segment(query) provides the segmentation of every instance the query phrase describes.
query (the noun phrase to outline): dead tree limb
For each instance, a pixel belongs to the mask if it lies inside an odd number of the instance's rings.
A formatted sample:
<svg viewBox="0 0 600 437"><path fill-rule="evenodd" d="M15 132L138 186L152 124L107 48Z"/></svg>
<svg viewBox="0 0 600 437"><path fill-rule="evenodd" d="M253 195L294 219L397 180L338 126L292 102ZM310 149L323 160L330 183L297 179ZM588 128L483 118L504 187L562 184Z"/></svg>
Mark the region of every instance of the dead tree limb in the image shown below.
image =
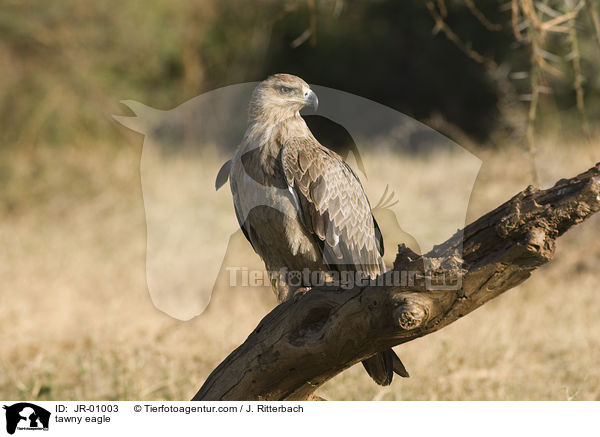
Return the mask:
<svg viewBox="0 0 600 437"><path fill-rule="evenodd" d="M589 170L571 179L563 179L547 190L539 190L530 186L499 207L483 216L422 257L401 245L392 271L385 273L384 278L402 272L417 272L417 279L412 286L367 286L344 290L313 290L295 299L280 304L264 318L243 344L231 353L210 375L192 400L304 400L310 398L315 390L330 378L372 354L434 332L460 318L507 290L526 280L534 270L552 259L556 239L571 227L583 221L600 209L600 163ZM462 280L461 286L435 290L428 286L438 273L445 274L447 284Z"/></svg>

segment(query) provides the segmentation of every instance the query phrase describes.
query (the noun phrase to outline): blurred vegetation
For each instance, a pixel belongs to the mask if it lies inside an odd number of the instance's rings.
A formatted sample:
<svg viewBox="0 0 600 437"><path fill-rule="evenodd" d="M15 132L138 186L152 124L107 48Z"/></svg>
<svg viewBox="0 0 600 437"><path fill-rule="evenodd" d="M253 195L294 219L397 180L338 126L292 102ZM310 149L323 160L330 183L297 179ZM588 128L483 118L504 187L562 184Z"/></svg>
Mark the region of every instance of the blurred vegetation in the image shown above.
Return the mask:
<svg viewBox="0 0 600 437"><path fill-rule="evenodd" d="M275 303L271 288L230 287L223 273L206 313L184 324L156 310L149 298L146 279L147 228L140 182L140 139L110 117L128 112L118 101L132 98L155 108L169 109L208 90L245 81L258 81L275 72L294 72L310 82L361 95L406 113L459 141L502 146L478 151L483 164L470 200L467 222L487 212L532 182L523 150L527 143L533 159L537 141L538 177L545 186L591 166L586 143L576 136L565 141L555 133L587 135L599 152L600 31L596 33L592 11L600 11L598 0L155 0L135 1L99 0L0 0L0 8L0 279L2 350L0 357L0 397L11 399L189 399L205 377L250 332ZM380 391L358 365L328 383L321 393L329 399L600 400L600 303L596 294L600 259L599 216L565 235L556 252L556 261L523 284L520 292L508 293L434 336L402 346L401 355L414 377ZM231 198L222 194L215 209L201 207L214 200L214 181L223 157L208 153L190 158L179 154L155 163L171 183L164 186L179 205L189 205L189 217L214 213L215 224L232 218ZM427 190L411 190L412 197L401 200L410 207L428 208L423 196L441 209L455 208L442 167L465 178L460 155L404 156L374 153L364 155L379 170L369 182L384 186L405 183L407 173L428 174ZM262 264L240 232L233 237L230 263L262 270ZM203 249L180 254L200 264L222 261ZM208 248L219 238L213 227L199 227L207 232ZM393 247L403 237L386 234L386 246ZM196 287L211 289L214 278L207 276Z"/></svg>
<svg viewBox="0 0 600 437"><path fill-rule="evenodd" d="M426 2L415 0L378 0L354 2L338 0L260 0L252 2L207 0L94 1L60 0L49 2L26 0L5 0L0 3L0 62L3 70L0 85L0 114L4 123L0 138L2 147L74 144L88 144L94 141L116 141L123 133L109 115L123 112L119 99L134 99L165 110L208 90L234 83L260 80L273 72L291 72L309 81L367 97L413 116L451 135L455 132L480 142L492 139L496 133L524 135L532 98L544 111L537 111L535 123L542 123L545 116L578 133L581 129L575 86L578 75L589 131L600 117L600 41L595 33L591 13L598 5L591 1L548 0L534 3L530 0L499 1L441 0ZM542 23L576 10L576 14L566 21L557 20L560 31L536 28L536 18ZM574 71L572 29L578 44L580 73ZM542 61L536 63L535 51Z"/></svg>

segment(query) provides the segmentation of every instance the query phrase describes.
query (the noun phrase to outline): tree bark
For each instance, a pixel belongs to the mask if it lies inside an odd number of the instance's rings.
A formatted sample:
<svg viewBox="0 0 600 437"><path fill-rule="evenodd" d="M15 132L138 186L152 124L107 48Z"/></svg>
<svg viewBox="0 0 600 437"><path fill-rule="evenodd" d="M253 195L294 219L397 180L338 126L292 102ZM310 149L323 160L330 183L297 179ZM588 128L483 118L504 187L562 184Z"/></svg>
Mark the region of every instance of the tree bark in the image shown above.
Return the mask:
<svg viewBox="0 0 600 437"><path fill-rule="evenodd" d="M573 226L600 210L600 164L571 179L561 179L550 189L540 190L530 186L499 207L483 216L422 257L401 245L393 269L381 276L385 285L370 285L348 289L316 289L279 305L264 318L243 344L233 351L209 376L192 400L307 400L325 382L345 369L378 352L439 330L528 278L533 270L548 262L553 256L556 239ZM413 283L389 282L395 278L415 278Z"/></svg>

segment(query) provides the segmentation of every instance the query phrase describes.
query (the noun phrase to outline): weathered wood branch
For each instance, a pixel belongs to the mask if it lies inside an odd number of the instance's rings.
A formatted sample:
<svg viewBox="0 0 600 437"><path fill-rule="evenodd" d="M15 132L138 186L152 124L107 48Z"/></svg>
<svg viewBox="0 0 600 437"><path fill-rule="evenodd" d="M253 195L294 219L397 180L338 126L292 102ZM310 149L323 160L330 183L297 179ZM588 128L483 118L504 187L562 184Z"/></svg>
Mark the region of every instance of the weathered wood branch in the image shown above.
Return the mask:
<svg viewBox="0 0 600 437"><path fill-rule="evenodd" d="M483 216L422 257L415 254L404 246L400 246L393 270L382 276L384 280L403 278L401 272L411 272L408 278L417 276L413 284L371 285L345 290L314 290L278 306L265 317L242 345L232 352L210 375L192 400L301 400L310 398L316 389L338 373L373 354L439 330L528 278L531 272L552 258L556 239L571 227L583 221L600 209L600 163L574 178L560 180L551 188L541 191L530 186L499 207ZM444 275L444 285L432 288Z"/></svg>

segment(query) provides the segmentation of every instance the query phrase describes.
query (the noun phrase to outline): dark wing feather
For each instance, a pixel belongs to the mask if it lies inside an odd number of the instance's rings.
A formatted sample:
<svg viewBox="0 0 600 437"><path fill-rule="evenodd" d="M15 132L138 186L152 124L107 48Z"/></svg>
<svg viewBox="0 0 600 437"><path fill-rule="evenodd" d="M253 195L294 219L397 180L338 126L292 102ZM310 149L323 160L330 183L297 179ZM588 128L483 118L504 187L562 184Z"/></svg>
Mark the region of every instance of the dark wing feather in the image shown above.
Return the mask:
<svg viewBox="0 0 600 437"><path fill-rule="evenodd" d="M368 200L357 177L338 155L320 145L311 135L310 137L295 138L286 142L283 146L281 154L281 162L286 180L295 192L299 200L302 218L307 229L323 243L325 261L333 268L341 265L365 272L371 277L375 277L385 269L379 250L379 242L375 234L375 227Z"/></svg>
<svg viewBox="0 0 600 437"><path fill-rule="evenodd" d="M253 233L250 225L247 220L244 221L238 207L238 203L237 199L238 193L237 187L235 183L232 178L231 183L231 188L232 194L234 198L233 200L235 214L241 229L244 235L255 251L256 249L251 238L250 234Z"/></svg>
<svg viewBox="0 0 600 437"><path fill-rule="evenodd" d="M223 164L218 173L215 182L215 189L218 191L227 181L228 180L232 162L233 161L229 160L227 162Z"/></svg>
<svg viewBox="0 0 600 437"><path fill-rule="evenodd" d="M374 216L373 215L373 220L374 224L376 241L377 241L378 245L378 251L382 257L385 253L384 242L382 233L380 228Z"/></svg>

